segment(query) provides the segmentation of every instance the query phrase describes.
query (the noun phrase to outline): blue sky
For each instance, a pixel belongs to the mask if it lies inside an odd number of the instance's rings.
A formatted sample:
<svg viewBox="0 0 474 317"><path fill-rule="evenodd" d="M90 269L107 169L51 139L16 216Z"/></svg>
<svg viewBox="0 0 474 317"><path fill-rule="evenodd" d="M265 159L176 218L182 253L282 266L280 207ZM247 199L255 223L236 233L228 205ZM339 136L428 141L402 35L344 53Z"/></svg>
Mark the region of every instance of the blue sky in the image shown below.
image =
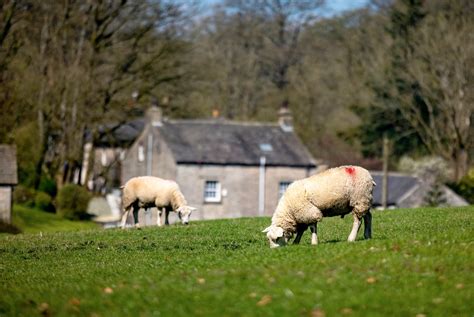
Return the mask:
<svg viewBox="0 0 474 317"><path fill-rule="evenodd" d="M344 11L356 9L364 6L368 4L370 0L326 0L326 11L324 15L328 16L340 13ZM210 6L220 3L224 0L201 0L203 4L206 4Z"/></svg>
<svg viewBox="0 0 474 317"><path fill-rule="evenodd" d="M326 6L328 9L329 13L335 14L348 10L356 9L364 6L368 4L369 0L327 0L326 2Z"/></svg>

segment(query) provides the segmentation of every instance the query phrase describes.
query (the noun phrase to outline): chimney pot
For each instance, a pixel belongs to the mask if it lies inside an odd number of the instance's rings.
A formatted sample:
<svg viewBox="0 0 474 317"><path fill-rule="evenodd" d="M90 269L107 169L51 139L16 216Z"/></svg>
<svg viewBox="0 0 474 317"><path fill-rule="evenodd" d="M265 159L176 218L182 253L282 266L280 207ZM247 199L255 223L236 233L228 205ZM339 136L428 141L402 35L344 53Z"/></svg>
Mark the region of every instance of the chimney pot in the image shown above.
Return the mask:
<svg viewBox="0 0 474 317"><path fill-rule="evenodd" d="M162 108L155 105L153 106L151 106L147 111L147 118L150 124L155 127L157 126L161 126L162 124Z"/></svg>
<svg viewBox="0 0 474 317"><path fill-rule="evenodd" d="M286 132L289 132L293 131L293 117L286 101L282 105L282 106L278 112L278 122L282 130Z"/></svg>

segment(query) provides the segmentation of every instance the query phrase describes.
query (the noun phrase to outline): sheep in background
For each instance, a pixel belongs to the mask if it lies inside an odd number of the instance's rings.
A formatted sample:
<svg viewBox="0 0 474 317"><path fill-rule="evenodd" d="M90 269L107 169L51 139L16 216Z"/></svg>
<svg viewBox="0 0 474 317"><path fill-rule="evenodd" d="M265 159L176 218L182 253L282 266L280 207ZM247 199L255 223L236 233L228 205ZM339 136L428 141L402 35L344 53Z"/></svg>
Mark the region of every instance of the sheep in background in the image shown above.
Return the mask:
<svg viewBox="0 0 474 317"><path fill-rule="evenodd" d="M307 178L293 182L280 200L272 218L272 225L262 231L266 233L272 248L285 245L295 232L297 234L294 243L299 243L302 235L309 226L312 233L311 243L314 245L318 243L317 236L317 225L324 217L343 216L352 212L354 220L352 230L348 238L350 242L355 241L361 222L361 218L364 218L365 227L364 234L365 239L371 238L371 215L370 210L372 203L372 193L375 183L367 170L357 166L343 166L333 168Z"/></svg>
<svg viewBox="0 0 474 317"><path fill-rule="evenodd" d="M183 224L188 224L191 212L197 208L189 207L177 183L172 181L150 176L143 176L130 179L125 185L121 187L123 190L123 196L122 203L124 210L121 223L122 228L125 228L126 220L131 209L133 211L135 226L139 228L138 217L138 212L140 208L145 208L157 207L160 212L158 216L157 225L161 226L161 212L163 209L166 213L166 224L168 224L168 215L169 211L173 211L177 212Z"/></svg>

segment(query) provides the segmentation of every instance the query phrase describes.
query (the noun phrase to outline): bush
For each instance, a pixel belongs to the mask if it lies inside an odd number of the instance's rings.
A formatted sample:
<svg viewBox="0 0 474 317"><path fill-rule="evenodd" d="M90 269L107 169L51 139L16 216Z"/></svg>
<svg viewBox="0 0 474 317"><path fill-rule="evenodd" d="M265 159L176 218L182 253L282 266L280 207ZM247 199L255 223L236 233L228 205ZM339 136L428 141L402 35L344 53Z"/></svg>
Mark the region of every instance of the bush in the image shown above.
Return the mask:
<svg viewBox="0 0 474 317"><path fill-rule="evenodd" d="M456 184L450 184L450 187L469 202L470 204L474 204L474 168L471 168L467 174Z"/></svg>
<svg viewBox="0 0 474 317"><path fill-rule="evenodd" d="M20 204L29 207L33 207L35 204L35 196L36 194L34 189L26 187L22 185L19 185L14 188L13 193L13 199L14 203Z"/></svg>
<svg viewBox="0 0 474 317"><path fill-rule="evenodd" d="M47 193L40 191L36 193L35 202L35 207L42 210L50 212L54 212L54 206L52 203L52 197Z"/></svg>
<svg viewBox="0 0 474 317"><path fill-rule="evenodd" d="M56 182L52 179L48 177L44 176L46 177L42 177L39 184L38 189L39 190L46 193L52 197L55 197L57 193L57 189Z"/></svg>
<svg viewBox="0 0 474 317"><path fill-rule="evenodd" d="M57 198L57 213L61 216L65 218L74 220L81 219L85 219L89 218L87 211L88 203L91 198L91 194L82 186L72 184L68 184L63 187L59 191Z"/></svg>
<svg viewBox="0 0 474 317"><path fill-rule="evenodd" d="M0 233L6 233L13 234L17 234L22 232L19 228L12 224L8 224L1 221L0 222Z"/></svg>

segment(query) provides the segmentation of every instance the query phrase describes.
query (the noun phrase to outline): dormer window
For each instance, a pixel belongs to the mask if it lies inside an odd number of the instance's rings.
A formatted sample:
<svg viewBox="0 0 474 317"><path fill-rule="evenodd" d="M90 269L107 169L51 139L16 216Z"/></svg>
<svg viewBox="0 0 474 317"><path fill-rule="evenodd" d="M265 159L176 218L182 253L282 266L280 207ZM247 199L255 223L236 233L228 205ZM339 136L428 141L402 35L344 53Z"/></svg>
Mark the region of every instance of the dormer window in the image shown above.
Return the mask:
<svg viewBox="0 0 474 317"><path fill-rule="evenodd" d="M271 144L269 143L260 143L259 146L260 150L264 152L269 152L273 151L273 148Z"/></svg>

